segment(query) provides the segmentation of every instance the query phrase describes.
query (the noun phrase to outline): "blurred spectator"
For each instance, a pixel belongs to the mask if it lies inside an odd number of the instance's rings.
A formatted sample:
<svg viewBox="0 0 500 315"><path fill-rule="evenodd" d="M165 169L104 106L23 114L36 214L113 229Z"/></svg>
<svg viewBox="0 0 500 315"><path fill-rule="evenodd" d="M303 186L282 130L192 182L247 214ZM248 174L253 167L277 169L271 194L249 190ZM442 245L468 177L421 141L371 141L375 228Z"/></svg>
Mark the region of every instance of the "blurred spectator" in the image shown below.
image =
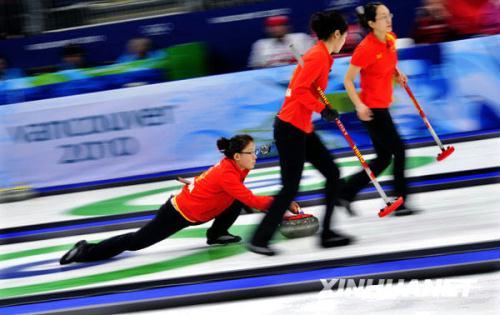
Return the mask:
<svg viewBox="0 0 500 315"><path fill-rule="evenodd" d="M352 53L356 47L363 39L367 35L366 31L362 28L358 22L358 16L354 13L352 13L346 17L348 24L347 37L344 45L340 53Z"/></svg>
<svg viewBox="0 0 500 315"><path fill-rule="evenodd" d="M252 46L248 66L252 68L257 68L268 67L291 64L296 62L294 55L289 46L289 45L293 44L296 50L302 54L306 52L313 44L313 39L308 35L304 33L290 33L289 20L287 16L272 16L265 19L265 31L269 37L264 39L257 40Z"/></svg>
<svg viewBox="0 0 500 315"><path fill-rule="evenodd" d="M24 75L23 71L19 69L9 67L8 60L4 57L0 56L0 81L18 78L23 77Z"/></svg>
<svg viewBox="0 0 500 315"><path fill-rule="evenodd" d="M483 7L482 29L482 33L491 35L500 33L500 0L491 0Z"/></svg>
<svg viewBox="0 0 500 315"><path fill-rule="evenodd" d="M24 13L24 33L32 35L33 34L37 34L42 33L45 27L44 5L47 2L43 0L22 0Z"/></svg>
<svg viewBox="0 0 500 315"><path fill-rule="evenodd" d="M0 0L0 38L6 38L18 36L22 35L23 31L22 30L23 18L22 7L21 3L17 0Z"/></svg>
<svg viewBox="0 0 500 315"><path fill-rule="evenodd" d="M145 37L141 37L137 38L134 38L128 41L127 46L127 52L119 57L116 62L119 63L128 62L150 58L162 57L165 53L162 51L157 51L153 50L152 43L150 39Z"/></svg>
<svg viewBox="0 0 500 315"><path fill-rule="evenodd" d="M89 67L86 61L85 51L80 45L76 44L68 44L63 47L61 54L62 62L58 65L58 70L65 70L83 68Z"/></svg>
<svg viewBox="0 0 500 315"><path fill-rule="evenodd" d="M500 0L424 0L422 7L417 8L417 15L413 32L413 37L417 43L432 43L465 38L477 35L487 35L500 33Z"/></svg>
<svg viewBox="0 0 500 315"><path fill-rule="evenodd" d="M496 0L447 0L447 7L451 17L449 23L460 38L464 38L480 34L495 34L500 32L500 1Z"/></svg>
<svg viewBox="0 0 500 315"><path fill-rule="evenodd" d="M417 8L415 24L412 36L416 43L435 43L453 39L453 32L448 23L451 17L451 16L446 6L445 0L424 0L422 6Z"/></svg>

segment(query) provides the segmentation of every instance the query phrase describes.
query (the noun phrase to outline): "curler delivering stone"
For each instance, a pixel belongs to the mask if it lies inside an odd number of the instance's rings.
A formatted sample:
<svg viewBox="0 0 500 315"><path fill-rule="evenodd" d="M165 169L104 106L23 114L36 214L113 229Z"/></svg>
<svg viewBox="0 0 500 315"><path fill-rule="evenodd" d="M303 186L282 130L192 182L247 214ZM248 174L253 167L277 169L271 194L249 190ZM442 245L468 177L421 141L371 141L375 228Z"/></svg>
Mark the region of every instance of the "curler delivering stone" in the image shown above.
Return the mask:
<svg viewBox="0 0 500 315"><path fill-rule="evenodd" d="M298 238L303 237L310 236L314 234L318 231L319 227L319 222L317 218L310 214L295 214L297 215L288 216L284 217L280 227L280 233L284 236L288 238Z"/></svg>

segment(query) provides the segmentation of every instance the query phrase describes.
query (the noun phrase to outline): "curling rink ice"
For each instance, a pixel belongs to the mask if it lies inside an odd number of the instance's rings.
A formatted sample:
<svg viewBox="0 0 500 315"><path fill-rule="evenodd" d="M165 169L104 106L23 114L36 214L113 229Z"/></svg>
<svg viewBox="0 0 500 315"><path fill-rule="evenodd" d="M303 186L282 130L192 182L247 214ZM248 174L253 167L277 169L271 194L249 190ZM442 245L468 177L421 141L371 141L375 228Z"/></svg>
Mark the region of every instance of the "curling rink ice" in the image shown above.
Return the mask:
<svg viewBox="0 0 500 315"><path fill-rule="evenodd" d="M500 164L500 138L452 143L457 151L447 159L438 163L434 159L439 150L434 146L409 149L407 175L415 187L441 184L439 189L421 190L410 195L408 206L422 211L415 216L378 218L377 214L383 203L381 199L369 196L353 203L357 216L349 217L344 209L337 207L334 216L334 226L344 233L354 236L356 241L351 246L323 249L318 246L318 235L291 240L276 236L273 246L280 252L276 257L265 257L248 252L243 245L206 246L205 231L210 223L187 228L170 238L141 251L124 253L112 259L97 263L60 266L57 261L74 243L82 239L93 241L136 230L136 226L116 226L114 220L136 219L139 226L153 215L144 211L155 210L182 186L174 180L41 197L25 201L1 204L0 220L0 304L0 314L27 314L36 312L21 309L23 298L32 303L47 302L32 297L41 296L54 297L79 290L84 295L95 290L173 279L268 268L289 265L459 245L500 240L500 184L498 180ZM359 294L344 295L340 292L314 292L176 307L168 310L143 310L135 314L277 314L445 314L500 314L500 271L455 276L444 279L461 284L471 283L467 297L419 296L389 293L363 299L362 288L355 289ZM272 194L279 189L279 170L277 165L253 170L246 183L255 193ZM243 236L244 241L248 240L255 226L263 216L259 213L241 215L230 231ZM301 199L307 202L308 192L316 193L323 183L321 176L309 166L304 173L301 185ZM342 177L360 170L353 156L335 160L341 167ZM319 204L302 208L304 212L314 214L321 219L323 207ZM383 185L392 179L387 174L378 178ZM104 314L109 313L89 310L87 314ZM51 313L50 309L41 313ZM380 287L381 292L388 289Z"/></svg>
<svg viewBox="0 0 500 315"><path fill-rule="evenodd" d="M308 293L269 298L261 298L252 300L195 306L169 310L169 314L182 314L186 315L203 314L209 315L216 314L243 314L245 310L257 312L261 315L268 315L281 313L289 315L314 314L341 314L345 315L376 314L392 315L407 314L423 315L434 314L448 314L463 315L467 314L496 315L500 313L500 272L469 276L447 278L448 284L457 288L455 296L450 296L449 291L434 291L430 293L421 293L407 292L403 286L398 295L386 288L376 288L377 292L370 297L368 293L364 293L362 289L357 289L352 293L322 292ZM164 314L165 310L140 313L146 315L155 315ZM466 297L462 297L462 288L466 285L470 291Z"/></svg>

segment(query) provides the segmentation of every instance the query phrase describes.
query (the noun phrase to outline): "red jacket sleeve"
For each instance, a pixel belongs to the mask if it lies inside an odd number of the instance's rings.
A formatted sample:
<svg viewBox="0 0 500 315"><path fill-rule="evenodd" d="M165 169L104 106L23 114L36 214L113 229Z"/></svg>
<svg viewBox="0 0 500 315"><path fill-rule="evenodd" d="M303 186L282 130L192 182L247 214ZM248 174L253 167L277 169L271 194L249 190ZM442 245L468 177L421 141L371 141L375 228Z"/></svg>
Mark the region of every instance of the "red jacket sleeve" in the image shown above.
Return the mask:
<svg viewBox="0 0 500 315"><path fill-rule="evenodd" d="M367 67L376 61L375 53L371 50L369 48L365 43L361 43L363 44L358 45L353 53L350 63L355 66L359 67L363 69Z"/></svg>
<svg viewBox="0 0 500 315"><path fill-rule="evenodd" d="M314 54L304 56L304 65L300 72L299 72L295 81L294 91L293 92L299 102L300 103L310 110L319 113L326 107L318 98L318 95L312 92L316 90L317 82L323 71L326 64L324 60L321 59L321 54L316 53Z"/></svg>
<svg viewBox="0 0 500 315"><path fill-rule="evenodd" d="M253 194L240 180L240 176L234 171L229 171L224 173L224 175L221 180L221 184L223 189L230 195L239 201L250 207L260 210L267 210L270 206L273 200L273 197L267 196L258 196Z"/></svg>

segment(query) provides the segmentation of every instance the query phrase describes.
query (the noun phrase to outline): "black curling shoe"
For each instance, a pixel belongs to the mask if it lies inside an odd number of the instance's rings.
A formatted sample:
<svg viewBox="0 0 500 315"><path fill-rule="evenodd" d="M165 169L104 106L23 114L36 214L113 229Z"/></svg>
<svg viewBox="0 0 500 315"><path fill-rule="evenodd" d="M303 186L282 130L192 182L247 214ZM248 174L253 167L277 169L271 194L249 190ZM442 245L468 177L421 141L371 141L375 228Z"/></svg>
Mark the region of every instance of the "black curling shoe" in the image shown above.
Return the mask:
<svg viewBox="0 0 500 315"><path fill-rule="evenodd" d="M241 241L242 239L240 236L234 235L228 233L228 234L217 236L219 237L208 237L207 240L207 244L210 245L219 244L223 245L233 243L237 243Z"/></svg>
<svg viewBox="0 0 500 315"><path fill-rule="evenodd" d="M85 240L80 240L82 241L77 242L72 249L71 249L65 254L61 257L60 262L59 260L60 265L64 265L69 264L76 261L75 259L82 254L85 248L88 244Z"/></svg>
<svg viewBox="0 0 500 315"><path fill-rule="evenodd" d="M330 230L322 232L321 236L320 245L325 248L344 246L351 244L353 242L353 238L345 235L340 234L336 232Z"/></svg>

